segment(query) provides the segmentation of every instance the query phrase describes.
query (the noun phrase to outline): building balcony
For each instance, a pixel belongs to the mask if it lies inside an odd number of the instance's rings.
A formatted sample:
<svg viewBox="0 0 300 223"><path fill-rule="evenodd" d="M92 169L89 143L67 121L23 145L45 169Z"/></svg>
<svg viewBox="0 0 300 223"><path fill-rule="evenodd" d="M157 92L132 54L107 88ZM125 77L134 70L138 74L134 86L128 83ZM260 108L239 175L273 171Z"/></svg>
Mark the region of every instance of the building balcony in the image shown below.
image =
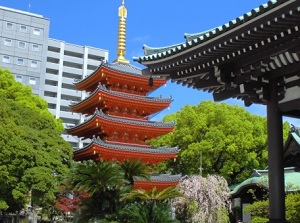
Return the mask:
<svg viewBox="0 0 300 223"><path fill-rule="evenodd" d="M43 98L48 102L46 103L57 104L57 98L47 96L43 96Z"/></svg>
<svg viewBox="0 0 300 223"><path fill-rule="evenodd" d="M60 111L59 116L59 117L69 119L75 119L79 120L80 118L80 114L69 112Z"/></svg>
<svg viewBox="0 0 300 223"><path fill-rule="evenodd" d="M47 80L51 80L58 81L58 75L46 73L45 78Z"/></svg>
<svg viewBox="0 0 300 223"><path fill-rule="evenodd" d="M76 97L81 98L81 94L82 94L80 91L74 90L63 88L61 90L61 94L65 95L69 95L73 97Z"/></svg>
<svg viewBox="0 0 300 223"><path fill-rule="evenodd" d="M60 57L60 53L58 52L47 51L47 57L55 58L59 59Z"/></svg>
<svg viewBox="0 0 300 223"><path fill-rule="evenodd" d="M63 72L74 74L82 76L83 74L83 73L82 69L75 68L71 67L64 66L63 68Z"/></svg>
<svg viewBox="0 0 300 223"><path fill-rule="evenodd" d="M73 78L63 77L62 78L62 83L71 84L69 85L74 85L74 79ZM75 87L74 88L75 90Z"/></svg>
<svg viewBox="0 0 300 223"><path fill-rule="evenodd" d="M64 58L64 62L69 62L73 64L73 63L76 64L81 65L83 64L83 60L84 59L75 57L64 55L63 60Z"/></svg>
<svg viewBox="0 0 300 223"><path fill-rule="evenodd" d="M56 63L47 62L46 64L46 68L54 69L55 70L59 70L59 65L60 64Z"/></svg>
<svg viewBox="0 0 300 223"><path fill-rule="evenodd" d="M58 90L58 86L46 85L45 86L45 90L51 92L57 92Z"/></svg>

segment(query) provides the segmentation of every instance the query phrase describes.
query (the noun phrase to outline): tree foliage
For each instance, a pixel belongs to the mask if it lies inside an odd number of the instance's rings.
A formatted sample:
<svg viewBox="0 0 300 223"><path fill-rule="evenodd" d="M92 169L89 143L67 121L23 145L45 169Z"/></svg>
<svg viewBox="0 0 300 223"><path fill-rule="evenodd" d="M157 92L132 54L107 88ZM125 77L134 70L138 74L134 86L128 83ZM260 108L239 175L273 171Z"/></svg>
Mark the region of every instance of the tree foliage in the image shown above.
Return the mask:
<svg viewBox="0 0 300 223"><path fill-rule="evenodd" d="M267 167L267 149L266 118L250 114L243 108L222 103L218 104L211 101L202 101L198 106L186 106L176 113L165 117L167 121L175 120L176 126L173 132L158 138L151 141L154 146L168 145L173 146L178 145L181 150L176 162L168 162L165 169L164 165L160 165L162 171L167 171L177 173L183 173L184 175L193 174L198 174L200 166L200 154L202 153L202 160L203 174L217 174L225 177L229 184L239 182L248 177L253 169L259 169ZM284 129L284 134L286 138L290 126L285 122Z"/></svg>
<svg viewBox="0 0 300 223"><path fill-rule="evenodd" d="M216 222L228 222L228 212L230 207L229 196L230 191L226 181L224 178L216 175L210 175L205 178L196 174L191 176L186 176L181 179L180 184L181 191L185 197L175 199L173 204L176 209L176 215L181 222L209 222L207 223Z"/></svg>
<svg viewBox="0 0 300 223"><path fill-rule="evenodd" d="M96 220L103 220L116 212L119 204L119 199L124 190L126 190L126 182L124 178L125 174L119 163L113 162L107 162L103 161L95 162L91 160L87 160L80 163L75 163L67 176L65 181L67 188L71 191L76 191L79 193L86 193L89 195L81 200L80 208L78 214L78 222L88 222Z"/></svg>
<svg viewBox="0 0 300 223"><path fill-rule="evenodd" d="M155 186L152 190L148 191L141 189L133 190L130 192L122 195L121 201L122 200L132 200L136 199L140 201L152 200L159 201L164 201L172 198L181 197L182 195L183 194L179 192L177 187L172 187L164 188L166 189L159 191Z"/></svg>
<svg viewBox="0 0 300 223"><path fill-rule="evenodd" d="M140 189L131 191L122 195L121 201L133 201L135 202L128 203L121 210L119 214L119 218L121 219L121 222L125 222L156 223L174 223L178 222L175 218L171 213L171 207L168 201L174 198L182 197L184 195L180 192L179 192L177 187L169 187L162 190L158 190L155 186L151 191L147 191Z"/></svg>
<svg viewBox="0 0 300 223"><path fill-rule="evenodd" d="M78 218L78 222L135 222L145 222L154 223L173 222L169 212L171 208L163 202L170 198L181 195L173 186L162 191L155 190L156 188L151 191L137 190L133 190L133 184L132 179L133 175L147 179L149 178L149 173L145 171L149 168L139 161L111 162L101 160L97 162L89 160L79 163L75 163L68 174L65 181L67 188L71 191L75 190L77 194L86 193L89 195L82 198L80 204L77 214Z"/></svg>
<svg viewBox="0 0 300 223"><path fill-rule="evenodd" d="M140 223L179 223L179 221L175 219L173 219L170 213L170 205L167 203L162 202L158 202L158 203L153 200L147 200L149 201L143 203L139 202L137 202L131 203L127 205L120 211L119 216L120 221L118 222L127 223L133 223L131 222Z"/></svg>
<svg viewBox="0 0 300 223"><path fill-rule="evenodd" d="M264 223L268 222L269 206L269 200L264 200L262 201L257 201L252 204L247 206L244 210L244 212L250 212L251 214L251 223ZM290 193L286 195L285 202L286 212L285 210L286 216L286 220L290 223L296 223L300 222L300 211L299 213L300 207L300 194L299 192L297 193Z"/></svg>
<svg viewBox="0 0 300 223"><path fill-rule="evenodd" d="M7 211L14 211L19 210L31 201L34 206L46 207L54 205L55 199L55 194L64 174L68 171L68 164L63 161L70 161L72 156L72 149L70 145L62 139L61 134L63 128L61 122L56 120L47 108L47 104L44 100L37 96L33 95L29 87L25 87L20 83L15 81L13 76L9 71L0 69L0 168L0 201L8 206Z"/></svg>

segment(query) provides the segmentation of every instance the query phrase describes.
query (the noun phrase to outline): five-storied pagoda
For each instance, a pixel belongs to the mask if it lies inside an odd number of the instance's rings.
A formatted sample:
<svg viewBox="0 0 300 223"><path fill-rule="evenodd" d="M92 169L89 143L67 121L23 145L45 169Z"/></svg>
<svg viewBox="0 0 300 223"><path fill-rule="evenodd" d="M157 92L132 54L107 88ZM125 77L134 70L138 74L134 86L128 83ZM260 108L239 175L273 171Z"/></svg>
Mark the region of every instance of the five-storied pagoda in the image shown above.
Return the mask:
<svg viewBox="0 0 300 223"><path fill-rule="evenodd" d="M103 61L97 69L93 73L81 80L75 83L76 89L88 92L88 97L82 101L76 104L72 103L71 108L72 111L86 115L86 120L77 126L67 129L68 134L79 136L82 139L91 139L90 143L79 149L74 151L74 160L79 161L91 159L95 161L103 160L108 161L140 160L145 163L150 164L154 164L171 159L176 158L179 151L177 147L171 148L162 147L160 148L154 148L149 145L148 140L168 133L173 131L174 123L167 123L150 121L150 117L160 111L170 106L172 98L150 97L146 95L165 84L166 80L157 76L146 77L142 75L142 70L132 65L125 59L126 43L126 24L127 10L124 5L124 0L119 8L119 21L117 59L111 64ZM149 181L135 176L134 181L134 189L140 189L151 190L154 186L159 190L169 187L177 185L181 175L156 174L152 174Z"/></svg>

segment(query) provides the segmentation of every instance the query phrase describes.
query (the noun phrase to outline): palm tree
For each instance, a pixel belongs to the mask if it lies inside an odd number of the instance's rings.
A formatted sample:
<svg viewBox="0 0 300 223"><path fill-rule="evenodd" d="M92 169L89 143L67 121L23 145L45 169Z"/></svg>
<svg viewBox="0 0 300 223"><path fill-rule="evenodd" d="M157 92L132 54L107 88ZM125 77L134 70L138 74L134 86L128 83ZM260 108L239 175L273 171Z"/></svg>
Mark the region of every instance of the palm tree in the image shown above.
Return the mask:
<svg viewBox="0 0 300 223"><path fill-rule="evenodd" d="M77 217L78 223L95 222L110 222L114 220L118 221L118 217L125 217L132 220L128 222L133 222L134 212L137 211L141 216L138 217L149 219L146 221L135 221L143 223L150 222L156 223L172 222L163 219L170 219L169 208L168 204L163 202L167 199L182 195L173 187L171 187L159 192L156 188L149 192L141 190L132 191L133 181L133 176L142 177L149 180L148 166L137 160L133 161L124 161L123 163L102 161L96 162L90 160L75 164L69 173L66 178L66 184L68 191L75 191L79 193L89 194L82 199L79 211ZM146 201L143 204L135 202L132 205L132 200ZM121 222L126 222L125 220Z"/></svg>
<svg viewBox="0 0 300 223"><path fill-rule="evenodd" d="M106 162L102 161L96 162L89 160L81 163L76 163L74 167L72 168L70 172L66 177L66 184L69 189L85 193L92 195L99 192L110 190L113 188L120 187L124 182L124 172L118 163L110 162Z"/></svg>
<svg viewBox="0 0 300 223"><path fill-rule="evenodd" d="M87 193L88 197L82 199L78 215L78 223L88 222L101 219L106 219L106 217L115 213L119 204L119 199L122 193L128 192L128 187L125 185L126 181L124 178L124 172L119 163L111 162L107 162L101 161L97 162L89 161L84 161L81 163L76 163L66 178L66 184L69 190L74 191L81 193Z"/></svg>
<svg viewBox="0 0 300 223"><path fill-rule="evenodd" d="M133 185L133 176L136 176L147 179L147 180L150 178L149 169L147 165L143 163L139 160L125 160L122 164L121 162L121 166L124 171L125 175L125 179L126 179L131 183L129 184Z"/></svg>
<svg viewBox="0 0 300 223"><path fill-rule="evenodd" d="M119 212L119 219L120 219L122 223L133 223L131 222L140 223L177 223L180 222L176 220L171 218L170 211L170 206L166 203L158 203L154 205L154 203L152 202L143 203L139 202L135 202L129 204L123 209Z"/></svg>
<svg viewBox="0 0 300 223"><path fill-rule="evenodd" d="M155 187L152 190L148 191L140 189L134 190L128 193L123 194L121 201L139 199L137 200L144 201L149 200L164 201L173 198L177 197L181 197L183 196L182 193L179 192L176 186L174 187L169 187L165 189L160 191Z"/></svg>
<svg viewBox="0 0 300 223"><path fill-rule="evenodd" d="M170 212L170 206L167 201L172 198L184 196L177 190L177 187L169 187L159 192L155 186L151 191L141 190L143 189L134 190L128 193L123 194L121 201L136 200L136 202L126 207L122 211L122 217L126 219L131 219L127 222L150 223L166 223L179 222L172 219Z"/></svg>

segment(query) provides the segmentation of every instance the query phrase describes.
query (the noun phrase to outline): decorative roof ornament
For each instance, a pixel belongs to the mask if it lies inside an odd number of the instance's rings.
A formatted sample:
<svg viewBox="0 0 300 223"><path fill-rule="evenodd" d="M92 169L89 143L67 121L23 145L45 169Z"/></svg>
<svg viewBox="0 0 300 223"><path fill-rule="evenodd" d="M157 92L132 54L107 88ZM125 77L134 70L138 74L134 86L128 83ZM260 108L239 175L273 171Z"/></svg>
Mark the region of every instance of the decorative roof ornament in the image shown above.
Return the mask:
<svg viewBox="0 0 300 223"><path fill-rule="evenodd" d="M120 18L119 20L118 39L117 53L118 57L117 58L114 62L117 62L129 64L129 60L125 59L126 49L126 27L127 9L125 8L124 1L125 0L122 0L122 4L119 8L118 13Z"/></svg>

